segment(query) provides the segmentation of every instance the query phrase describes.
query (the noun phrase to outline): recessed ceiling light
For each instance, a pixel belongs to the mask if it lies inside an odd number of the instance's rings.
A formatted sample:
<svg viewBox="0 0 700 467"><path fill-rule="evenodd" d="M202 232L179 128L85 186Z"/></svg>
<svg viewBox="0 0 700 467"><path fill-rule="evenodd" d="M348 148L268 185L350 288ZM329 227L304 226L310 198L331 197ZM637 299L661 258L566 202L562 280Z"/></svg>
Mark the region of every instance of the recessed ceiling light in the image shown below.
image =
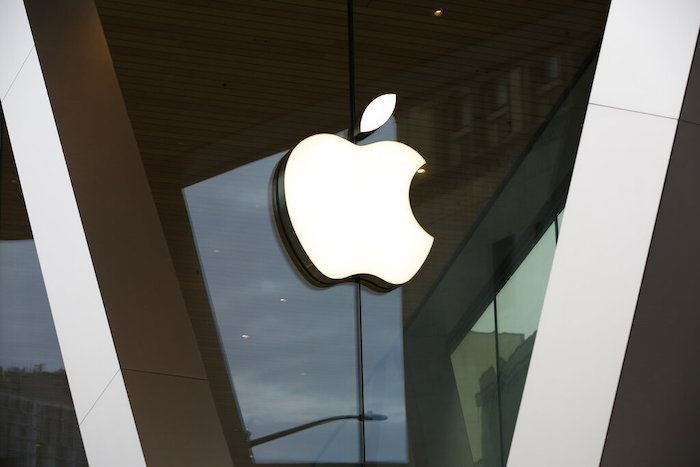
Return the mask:
<svg viewBox="0 0 700 467"><path fill-rule="evenodd" d="M248 339L250 336L246 334L242 334L241 337L244 339Z"/></svg>
<svg viewBox="0 0 700 467"><path fill-rule="evenodd" d="M280 302L285 302L288 300L285 298L280 298Z"/></svg>
<svg viewBox="0 0 700 467"><path fill-rule="evenodd" d="M443 11L440 9L438 9L434 11L433 14L435 17L439 17L443 15Z"/></svg>
<svg viewBox="0 0 700 467"><path fill-rule="evenodd" d="M418 174L422 174L426 172L426 169L424 168L419 168L417 171Z"/></svg>

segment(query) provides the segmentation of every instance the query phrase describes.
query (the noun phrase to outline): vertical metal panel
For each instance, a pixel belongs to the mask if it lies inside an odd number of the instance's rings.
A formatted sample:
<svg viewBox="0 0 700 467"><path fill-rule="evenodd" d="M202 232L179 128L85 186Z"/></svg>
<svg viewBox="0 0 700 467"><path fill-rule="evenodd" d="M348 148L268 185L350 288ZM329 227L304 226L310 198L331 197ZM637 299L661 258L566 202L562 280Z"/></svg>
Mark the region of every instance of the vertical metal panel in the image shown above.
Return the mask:
<svg viewBox="0 0 700 467"><path fill-rule="evenodd" d="M567 202L567 215L559 239L508 464L512 466L595 466L600 461L633 318L677 124L700 19L700 3L689 1L664 2L613 0Z"/></svg>
<svg viewBox="0 0 700 467"><path fill-rule="evenodd" d="M23 2L19 0L7 0L2 2L2 15L0 15L0 44L4 44L0 49L0 99L5 97L11 85L34 46Z"/></svg>
<svg viewBox="0 0 700 467"><path fill-rule="evenodd" d="M689 71L692 59L700 18L700 3L695 0L674 0L662 3L651 0L612 0L608 19L590 98L591 103L675 118L679 117Z"/></svg>
<svg viewBox="0 0 700 467"><path fill-rule="evenodd" d="M631 332L603 454L601 466L640 465L700 465L697 435L700 428L700 374L697 370L697 357L700 353L698 334L700 319L698 311L700 275L700 248L698 244L700 217L697 204L700 197L698 178L700 174L700 126L680 121L676 136Z"/></svg>

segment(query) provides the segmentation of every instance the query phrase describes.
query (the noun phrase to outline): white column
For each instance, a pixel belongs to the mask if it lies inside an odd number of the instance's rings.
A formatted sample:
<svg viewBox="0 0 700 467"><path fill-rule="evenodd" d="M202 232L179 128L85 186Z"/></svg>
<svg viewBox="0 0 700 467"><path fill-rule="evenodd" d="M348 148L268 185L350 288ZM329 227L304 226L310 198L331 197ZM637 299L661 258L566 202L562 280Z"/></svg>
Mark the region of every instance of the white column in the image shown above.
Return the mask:
<svg viewBox="0 0 700 467"><path fill-rule="evenodd" d="M145 466L144 458L97 280L86 239L38 57L22 0L1 0L0 5L0 97L41 267L74 404L89 464L96 466Z"/></svg>
<svg viewBox="0 0 700 467"><path fill-rule="evenodd" d="M508 462L509 467L591 467L599 465L619 379L685 89L700 24L700 3L696 0L612 0L566 207L566 212L556 252Z"/></svg>

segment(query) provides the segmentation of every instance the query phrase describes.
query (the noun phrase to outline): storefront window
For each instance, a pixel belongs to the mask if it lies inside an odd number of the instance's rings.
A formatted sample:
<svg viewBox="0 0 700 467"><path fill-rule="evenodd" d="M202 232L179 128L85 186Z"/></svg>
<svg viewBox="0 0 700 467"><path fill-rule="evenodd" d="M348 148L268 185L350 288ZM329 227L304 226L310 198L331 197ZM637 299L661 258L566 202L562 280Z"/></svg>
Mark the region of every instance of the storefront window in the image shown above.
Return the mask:
<svg viewBox="0 0 700 467"><path fill-rule="evenodd" d="M441 5L440 16L419 3L403 5L400 15L390 3L357 6L355 19L357 104L359 110L376 95L390 91L399 95L395 117L396 139L417 149L427 161L424 173L415 175L410 197L418 221L435 239L431 254L416 277L400 289L403 332L409 463L413 465L500 466L506 462L554 249L554 217L563 206L583 119L607 5L550 5L538 11L513 5L497 13L489 7L466 4ZM369 292L363 291L363 315L375 312L364 299Z"/></svg>
<svg viewBox="0 0 700 467"><path fill-rule="evenodd" d="M322 290L310 286L290 262L278 239L273 219L267 209L270 178L282 154L277 154L251 163L186 188L184 194L210 300L245 429L253 443L268 435L331 417L359 414L355 338L355 296L352 284ZM346 418L293 433L251 447L256 462L357 462L359 454L358 419Z"/></svg>
<svg viewBox="0 0 700 467"><path fill-rule="evenodd" d="M501 448L499 423L497 406L498 402L497 392L497 367L494 304L490 303L451 355L452 366L466 430L468 434L470 459L475 465L492 466L501 466Z"/></svg>
<svg viewBox="0 0 700 467"><path fill-rule="evenodd" d="M378 464L428 466L505 466L558 229L553 225L564 204L609 2L507 2L499 5L447 2L439 13L422 2L354 2L350 31L348 2L266 2L264 10L255 2L194 6L187 2L170 2L167 8L101 0L97 4L149 180L235 464ZM412 281L387 293L352 282L324 288L313 283L295 265L280 237L271 203L271 183L277 162L304 138L321 133L353 135L363 109L377 96L395 92L398 102L390 120L358 144L394 139L414 148L427 162L413 180L409 198L418 223L435 239L426 261Z"/></svg>

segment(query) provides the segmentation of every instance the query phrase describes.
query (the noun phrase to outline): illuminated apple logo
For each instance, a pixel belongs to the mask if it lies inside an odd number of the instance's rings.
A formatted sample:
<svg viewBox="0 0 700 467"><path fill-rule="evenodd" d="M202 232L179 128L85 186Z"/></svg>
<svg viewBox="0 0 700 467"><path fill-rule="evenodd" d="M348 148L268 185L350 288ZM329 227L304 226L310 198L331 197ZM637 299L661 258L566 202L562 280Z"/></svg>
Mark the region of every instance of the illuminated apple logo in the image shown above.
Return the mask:
<svg viewBox="0 0 700 467"><path fill-rule="evenodd" d="M389 290L409 281L422 266L432 246L433 239L417 222L410 207L409 192L412 179L425 160L413 148L395 141L382 141L360 146L332 134L317 134L303 140L280 161L273 179L273 203L280 234L298 266L317 284L327 285L359 278L380 289ZM382 126L391 116L396 102L394 93L377 97L366 109L360 123L360 134L371 132Z"/></svg>

